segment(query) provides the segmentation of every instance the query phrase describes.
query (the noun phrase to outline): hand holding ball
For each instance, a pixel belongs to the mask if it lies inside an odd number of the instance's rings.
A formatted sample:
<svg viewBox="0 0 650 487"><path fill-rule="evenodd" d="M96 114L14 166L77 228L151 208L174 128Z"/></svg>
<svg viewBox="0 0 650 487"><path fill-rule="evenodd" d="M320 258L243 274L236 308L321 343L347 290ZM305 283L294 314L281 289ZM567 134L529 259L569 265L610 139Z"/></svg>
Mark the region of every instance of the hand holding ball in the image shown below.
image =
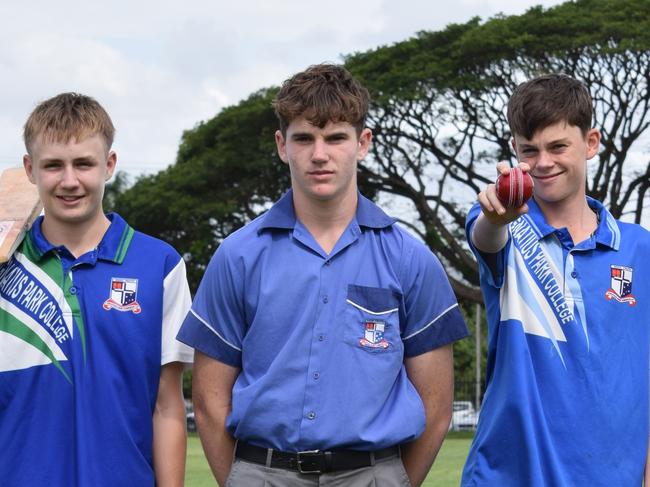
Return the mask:
<svg viewBox="0 0 650 487"><path fill-rule="evenodd" d="M502 174L498 176L495 183L497 196L504 206L517 208L521 206L532 196L534 183L532 178L529 174L524 172L518 167L510 168L509 174L505 175Z"/></svg>

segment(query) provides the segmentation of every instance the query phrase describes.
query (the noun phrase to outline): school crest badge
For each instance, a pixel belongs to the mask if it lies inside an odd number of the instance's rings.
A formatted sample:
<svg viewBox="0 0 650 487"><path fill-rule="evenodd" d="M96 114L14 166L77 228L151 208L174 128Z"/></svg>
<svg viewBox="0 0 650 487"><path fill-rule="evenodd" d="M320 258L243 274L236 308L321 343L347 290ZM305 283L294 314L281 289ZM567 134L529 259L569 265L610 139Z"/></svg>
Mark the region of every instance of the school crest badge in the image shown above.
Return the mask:
<svg viewBox="0 0 650 487"><path fill-rule="evenodd" d="M123 312L131 311L136 314L141 313L141 308L137 300L137 296L138 280L130 278L112 278L111 282L110 297L104 302L103 307L105 310L116 309Z"/></svg>
<svg viewBox="0 0 650 487"><path fill-rule="evenodd" d="M376 320L366 320L364 328L364 337L358 343L363 347L378 349L386 349L389 345L388 341L384 339L385 322Z"/></svg>
<svg viewBox="0 0 650 487"><path fill-rule="evenodd" d="M606 291L605 296L607 300L615 300L622 303L626 303L631 306L634 306L637 302L632 293L632 284L633 268L616 265L611 265L611 281L610 288Z"/></svg>

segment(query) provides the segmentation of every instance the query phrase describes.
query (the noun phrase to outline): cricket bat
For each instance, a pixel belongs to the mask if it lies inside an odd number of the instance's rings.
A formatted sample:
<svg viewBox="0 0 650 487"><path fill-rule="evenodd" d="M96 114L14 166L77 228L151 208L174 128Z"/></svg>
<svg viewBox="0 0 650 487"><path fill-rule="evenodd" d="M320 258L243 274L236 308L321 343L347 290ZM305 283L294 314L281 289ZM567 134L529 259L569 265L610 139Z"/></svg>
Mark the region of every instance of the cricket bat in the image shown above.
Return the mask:
<svg viewBox="0 0 650 487"><path fill-rule="evenodd" d="M41 204L36 186L30 182L23 168L11 168L3 171L0 175L0 263L8 261L43 208Z"/></svg>

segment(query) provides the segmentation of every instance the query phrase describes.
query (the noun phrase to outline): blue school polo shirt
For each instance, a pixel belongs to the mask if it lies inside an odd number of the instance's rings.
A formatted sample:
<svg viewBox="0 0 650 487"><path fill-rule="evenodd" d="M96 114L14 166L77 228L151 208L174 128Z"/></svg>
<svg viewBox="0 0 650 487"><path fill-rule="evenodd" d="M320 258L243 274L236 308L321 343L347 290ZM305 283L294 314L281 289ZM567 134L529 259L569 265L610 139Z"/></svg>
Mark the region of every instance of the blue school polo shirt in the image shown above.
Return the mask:
<svg viewBox="0 0 650 487"><path fill-rule="evenodd" d="M242 369L232 391L232 411L227 420L227 428L234 437L264 447L290 451L342 448L373 450L413 440L421 434L426 424L421 400L406 374L404 360L453 342L467 335L466 326L442 266L428 248L402 229L372 202L359 195L357 212L330 254L326 254L295 215L291 190L266 213L225 239L211 260L178 339L222 362Z"/></svg>
<svg viewBox="0 0 650 487"><path fill-rule="evenodd" d="M496 256L497 273L492 274L482 254L473 248L480 265L481 286L486 301L489 331L487 374L487 386L476 434L465 467L462 480L463 487L486 486L514 487L575 486L627 487L642 484L648 441L648 402L650 323L650 281L645 273L650 270L650 233L640 226L616 221L600 202L588 198L588 204L599 216L599 226L591 237L574 246L567 229L550 227L535 200L529 200L529 212L508 225L509 242ZM468 240L480 209L476 204L469 213L467 227Z"/></svg>
<svg viewBox="0 0 650 487"><path fill-rule="evenodd" d="M10 261L0 266L0 465L0 485L9 487L82 487L155 486L152 449L153 427L152 418L157 396L161 365L173 361L192 362L192 350L174 339L191 302L184 263L180 256L166 243L135 231L117 214L109 215L111 223L98 247L76 259L63 247L52 247L41 231L41 218L37 221Z"/></svg>

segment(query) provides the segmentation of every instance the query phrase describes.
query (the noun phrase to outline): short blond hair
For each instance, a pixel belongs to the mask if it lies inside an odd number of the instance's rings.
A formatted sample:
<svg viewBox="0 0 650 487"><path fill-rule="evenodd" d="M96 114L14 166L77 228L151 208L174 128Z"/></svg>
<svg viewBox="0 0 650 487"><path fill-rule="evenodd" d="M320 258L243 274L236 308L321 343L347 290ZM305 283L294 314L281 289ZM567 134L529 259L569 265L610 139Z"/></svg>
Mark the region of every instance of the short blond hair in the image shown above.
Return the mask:
<svg viewBox="0 0 650 487"><path fill-rule="evenodd" d="M114 139L115 129L109 115L99 103L91 97L76 93L69 92L60 94L42 102L32 111L25 124L23 136L26 149L29 154L34 142L40 135L44 141L66 143L74 139L78 141L86 137L99 134L104 139L107 151L111 148Z"/></svg>

